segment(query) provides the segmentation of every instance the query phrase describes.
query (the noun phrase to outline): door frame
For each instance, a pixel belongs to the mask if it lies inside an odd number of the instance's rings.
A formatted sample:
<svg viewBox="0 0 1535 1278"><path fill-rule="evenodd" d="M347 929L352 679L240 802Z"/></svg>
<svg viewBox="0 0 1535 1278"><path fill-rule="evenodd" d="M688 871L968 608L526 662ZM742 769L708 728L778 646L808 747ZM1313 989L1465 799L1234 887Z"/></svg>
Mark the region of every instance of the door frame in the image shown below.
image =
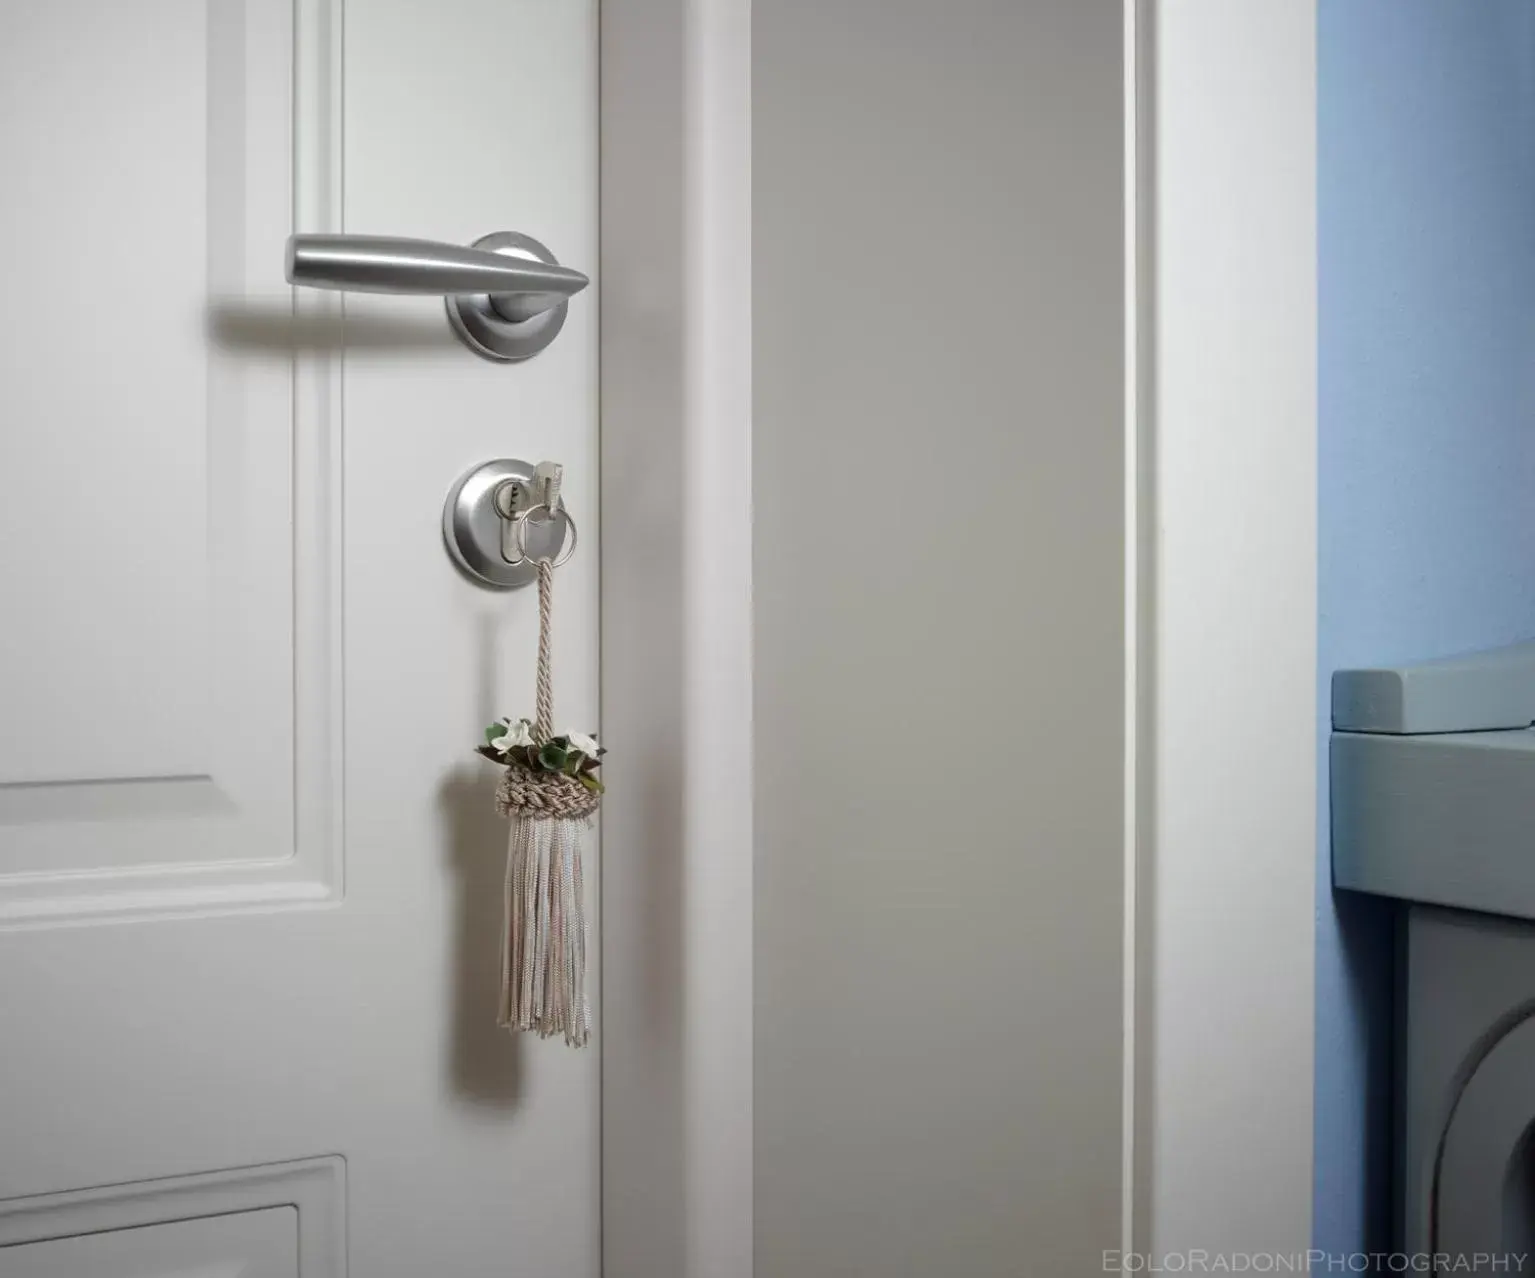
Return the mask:
<svg viewBox="0 0 1535 1278"><path fill-rule="evenodd" d="M1122 1245L1127 1251L1306 1251L1311 1242L1314 1039L1316 568L1315 0L1125 0L1126 204L1125 1120ZM602 563L604 735L622 758L663 747L671 760L629 792L617 786L604 807L603 1238L610 1274L723 1278L752 1272L751 0L602 0L601 27Z"/></svg>
<svg viewBox="0 0 1535 1278"><path fill-rule="evenodd" d="M645 761L636 787L613 786L604 802L602 894L602 1225L604 1273L631 1278L730 1278L751 1273L753 1244L752 699L750 0L601 0L600 13L600 338L603 734L615 757Z"/></svg>
<svg viewBox="0 0 1535 1278"><path fill-rule="evenodd" d="M1149 1252L1305 1253L1312 1243L1315 1018L1317 577L1316 0L1139 0L1142 181L1137 206L1142 252L1139 414L1143 463L1141 666L1147 672L1137 765L1141 786L1136 1002L1145 1028L1137 1061L1136 1247Z"/></svg>

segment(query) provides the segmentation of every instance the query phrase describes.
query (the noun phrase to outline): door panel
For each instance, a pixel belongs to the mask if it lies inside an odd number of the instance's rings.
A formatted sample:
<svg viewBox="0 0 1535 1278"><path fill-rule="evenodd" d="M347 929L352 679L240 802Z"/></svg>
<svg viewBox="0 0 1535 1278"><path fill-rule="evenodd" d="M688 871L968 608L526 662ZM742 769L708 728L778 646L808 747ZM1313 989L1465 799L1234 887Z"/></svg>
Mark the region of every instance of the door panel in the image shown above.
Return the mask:
<svg viewBox="0 0 1535 1278"><path fill-rule="evenodd" d="M280 1208L56 1239L0 1249L0 1271L8 1278L299 1278L295 1208Z"/></svg>
<svg viewBox="0 0 1535 1278"><path fill-rule="evenodd" d="M101 0L0 11L0 230L19 248L0 299L0 1272L78 1256L122 1268L131 1230L172 1228L165 1217L51 1225L47 1238L101 1235L96 1243L46 1241L20 1224L95 1187L263 1180L265 1168L316 1163L345 1169L340 1246L304 1256L305 1275L597 1271L597 1054L518 1040L495 1027L504 824L493 812L494 770L471 754L485 722L531 707L537 601L472 586L454 570L441 544L440 503L457 476L496 456L558 460L581 550L557 575L556 670L560 722L597 727L595 296L573 301L563 332L549 349L521 366L492 365L466 352L434 299L295 293L282 282L283 241L292 230L371 231L465 242L496 229L535 234L573 267L595 268L595 4L450 0L430 8L396 0ZM245 1264L217 1239L165 1271ZM289 1199L251 1201L238 1209L264 1220Z"/></svg>
<svg viewBox="0 0 1535 1278"><path fill-rule="evenodd" d="M294 55L325 44L330 0L286 4L160 0L146 7L73 0L56 6L9 6L0 18L5 100L0 155L10 194L0 205L0 233L20 248L0 310L0 517L8 623L0 632L0 689L8 727L0 746L0 918L202 907L220 900L321 899L335 889L333 821L335 570L328 533L340 492L323 463L340 427L328 398L300 393L301 365L290 352L257 357L224 339L231 319L284 296L280 245L291 226L296 191L322 215L334 178L315 164L334 122L324 100L296 109L298 90L319 99L322 85L295 80Z"/></svg>

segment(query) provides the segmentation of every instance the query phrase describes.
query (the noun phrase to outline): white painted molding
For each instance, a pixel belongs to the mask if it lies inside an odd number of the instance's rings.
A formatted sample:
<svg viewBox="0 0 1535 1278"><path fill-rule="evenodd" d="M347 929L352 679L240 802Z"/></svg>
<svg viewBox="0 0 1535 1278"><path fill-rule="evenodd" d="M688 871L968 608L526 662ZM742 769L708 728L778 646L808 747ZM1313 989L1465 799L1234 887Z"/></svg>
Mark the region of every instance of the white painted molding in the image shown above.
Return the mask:
<svg viewBox="0 0 1535 1278"><path fill-rule="evenodd" d="M1124 165L1125 271L1124 568L1124 818L1123 1067L1120 1247L1135 1253L1150 1188L1142 1154L1148 1103L1144 1039L1149 1002L1149 982L1137 978L1146 969L1149 929L1141 917L1148 907L1142 885L1143 863L1149 862L1148 787L1142 773L1147 751L1145 732L1150 720L1145 704L1150 684L1142 673L1151 654L1148 556L1152 479L1148 433L1150 414L1141 410L1148 399L1150 291L1143 286L1142 271L1149 259L1150 189L1145 180L1149 155L1144 142L1149 122L1149 17L1142 9L1150 0L1124 0Z"/></svg>
<svg viewBox="0 0 1535 1278"><path fill-rule="evenodd" d="M602 142L601 193L604 739L639 771L604 802L603 935L603 1247L606 1278L746 1278L752 1268L752 870L750 54L750 0L608 0L601 6Z"/></svg>
<svg viewBox="0 0 1535 1278"><path fill-rule="evenodd" d="M689 235L686 411L687 497L684 531L686 619L686 738L690 760L686 811L685 974L686 1048L687 1277L750 1276L753 1266L753 819L751 245L750 0L711 0L693 5L689 44L687 216Z"/></svg>
<svg viewBox="0 0 1535 1278"><path fill-rule="evenodd" d="M1152 632L1141 652L1154 686L1141 777L1150 788L1150 862L1140 868L1152 935L1141 939L1145 1061L1141 1167L1151 1178L1141 1247L1153 1251L1304 1252L1311 1242L1314 1024L1316 573L1316 40L1314 0L1177 0L1152 11L1151 335L1144 439L1153 440Z"/></svg>
<svg viewBox="0 0 1535 1278"><path fill-rule="evenodd" d="M687 314L687 499L684 530L687 660L686 738L690 760L686 812L685 966L688 1214L687 1278L748 1277L753 1271L753 823L752 508L751 9L750 0L709 0L694 4L690 29L687 216L691 230Z"/></svg>

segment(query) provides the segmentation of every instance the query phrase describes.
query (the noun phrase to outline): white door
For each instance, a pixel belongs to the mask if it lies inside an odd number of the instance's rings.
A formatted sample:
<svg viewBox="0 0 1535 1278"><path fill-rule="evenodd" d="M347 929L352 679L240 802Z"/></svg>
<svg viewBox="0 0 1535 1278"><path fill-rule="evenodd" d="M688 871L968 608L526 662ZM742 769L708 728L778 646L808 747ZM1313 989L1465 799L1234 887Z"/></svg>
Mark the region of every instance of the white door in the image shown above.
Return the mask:
<svg viewBox="0 0 1535 1278"><path fill-rule="evenodd" d="M288 289L282 253L289 232L347 230L466 243L495 230L535 235L571 267L592 271L596 254L595 0L52 0L0 8L0 723L0 1276L329 1275L592 1275L598 1271L597 1057L495 1027L505 825L492 812L494 769L471 753L490 717L531 712L536 603L531 592L491 593L456 572L441 543L441 502L463 470L499 456L561 461L581 543L556 580L557 715L596 726L595 296L580 294L552 346L521 365L478 359L451 334L440 299L349 295L340 336L338 295Z"/></svg>

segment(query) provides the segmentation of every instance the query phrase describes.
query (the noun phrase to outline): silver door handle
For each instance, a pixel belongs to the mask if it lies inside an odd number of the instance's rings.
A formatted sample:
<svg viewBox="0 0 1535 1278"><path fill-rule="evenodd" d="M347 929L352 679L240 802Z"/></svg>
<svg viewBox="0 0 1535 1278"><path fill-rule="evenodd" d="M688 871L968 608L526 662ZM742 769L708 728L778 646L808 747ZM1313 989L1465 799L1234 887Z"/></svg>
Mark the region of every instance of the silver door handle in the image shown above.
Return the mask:
<svg viewBox="0 0 1535 1278"><path fill-rule="evenodd" d="M445 295L454 329L476 353L498 360L526 359L549 343L564 322L567 299L587 287L590 279L582 272L560 265L546 247L530 237L510 232L497 232L466 246L411 238L362 235L295 234L288 238L285 274L290 284L348 291Z"/></svg>

